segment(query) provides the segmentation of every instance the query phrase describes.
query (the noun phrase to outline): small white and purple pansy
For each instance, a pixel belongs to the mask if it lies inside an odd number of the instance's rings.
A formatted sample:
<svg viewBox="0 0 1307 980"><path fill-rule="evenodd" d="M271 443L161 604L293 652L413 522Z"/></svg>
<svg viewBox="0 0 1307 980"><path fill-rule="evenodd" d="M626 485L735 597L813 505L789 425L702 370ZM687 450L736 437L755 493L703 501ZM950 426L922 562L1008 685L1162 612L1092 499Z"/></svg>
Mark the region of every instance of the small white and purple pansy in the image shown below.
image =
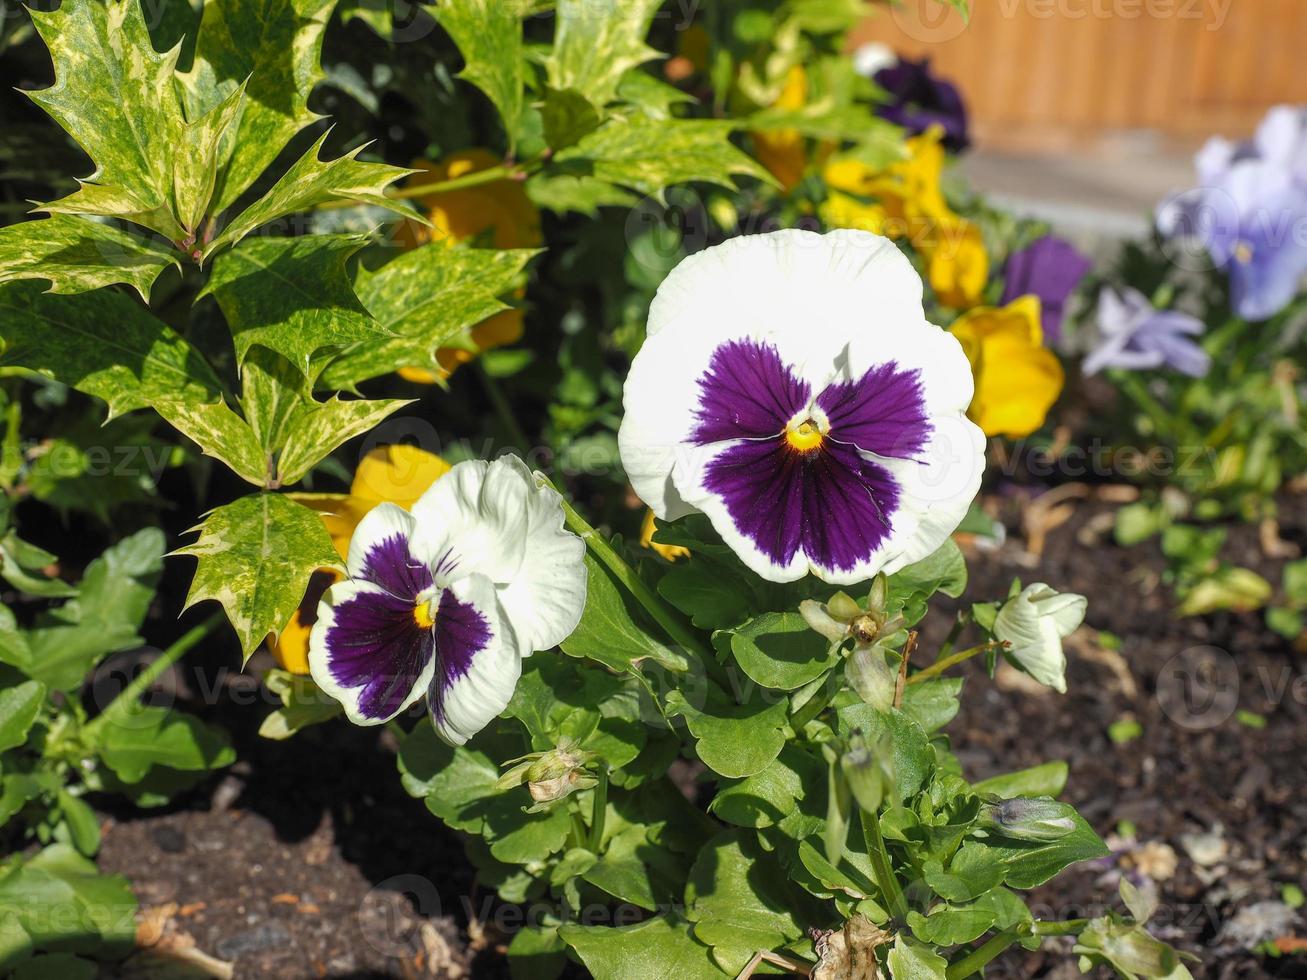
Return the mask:
<svg viewBox="0 0 1307 980"><path fill-rule="evenodd" d="M731 240L682 261L663 282L651 306L646 339L625 385L620 445L624 467L638 495L664 520L702 511L746 565L770 581L793 581L811 572L832 583L851 584L920 560L938 548L960 523L980 485L985 437L965 415L973 393L972 372L958 340L924 319L921 278L890 240L861 231L813 232L789 230Z"/></svg>
<svg viewBox="0 0 1307 980"><path fill-rule="evenodd" d="M350 542L346 578L324 594L310 638L309 663L314 682L343 705L349 720L372 726L390 720L425 695L435 732L451 744L463 744L505 709L513 694L524 657L557 645L577 627L585 601L587 584L582 540L564 529L564 514L557 492L541 484L517 457L458 463L407 511L389 502L378 505L361 520Z"/></svg>

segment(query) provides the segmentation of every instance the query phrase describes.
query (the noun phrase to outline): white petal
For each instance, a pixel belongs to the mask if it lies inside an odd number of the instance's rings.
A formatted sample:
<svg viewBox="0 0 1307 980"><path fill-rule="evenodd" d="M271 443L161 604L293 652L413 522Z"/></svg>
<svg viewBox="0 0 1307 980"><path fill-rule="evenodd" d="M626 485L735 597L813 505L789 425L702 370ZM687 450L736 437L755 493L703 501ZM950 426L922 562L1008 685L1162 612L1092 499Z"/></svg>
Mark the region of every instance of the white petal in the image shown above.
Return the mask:
<svg viewBox="0 0 1307 980"><path fill-rule="evenodd" d="M500 460L493 462L471 460L457 463L412 506L412 515L418 523L415 534L424 553L452 551L452 559L458 563L454 574L484 574L495 583L506 583L516 575L522 563L527 526L527 502L534 485L524 480L513 466Z"/></svg>
<svg viewBox="0 0 1307 980"><path fill-rule="evenodd" d="M495 464L512 467L531 488L526 501L526 523L524 556L517 573L509 582L499 587L499 597L526 655L558 645L577 628L585 605L587 592L584 542L564 527L565 517L559 495L552 488L539 485L524 463L516 457L507 457Z"/></svg>
<svg viewBox="0 0 1307 980"><path fill-rule="evenodd" d="M494 584L481 574L459 579L448 588L461 607L461 614L479 616L484 632L473 645L452 646L445 641L449 615L437 613L437 669L432 676L428 697L429 712L435 732L449 744L461 745L481 730L508 706L520 676L522 655L519 641L499 604Z"/></svg>
<svg viewBox="0 0 1307 980"><path fill-rule="evenodd" d="M993 635L1011 645L1005 654L1037 680L1060 692L1066 692L1065 677L1066 662L1061 639L1075 629L1084 618L1085 598L1072 594L1061 596L1043 583L1033 583L1003 605L995 619Z"/></svg>

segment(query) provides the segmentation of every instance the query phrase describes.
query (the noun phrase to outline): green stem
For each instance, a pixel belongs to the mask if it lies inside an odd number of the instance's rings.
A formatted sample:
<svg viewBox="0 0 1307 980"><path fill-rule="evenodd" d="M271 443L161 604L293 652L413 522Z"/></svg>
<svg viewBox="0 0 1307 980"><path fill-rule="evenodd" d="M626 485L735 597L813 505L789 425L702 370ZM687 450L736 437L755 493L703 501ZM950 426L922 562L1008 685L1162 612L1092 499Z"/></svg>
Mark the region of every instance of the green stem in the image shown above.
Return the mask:
<svg viewBox="0 0 1307 980"><path fill-rule="evenodd" d="M791 716L790 723L791 728L797 733L801 733L808 723L816 718L832 701L837 691L827 680L822 689L815 693Z"/></svg>
<svg viewBox="0 0 1307 980"><path fill-rule="evenodd" d="M952 627L936 657L937 661L946 658L952 653L954 645L965 627L971 620L971 613L969 611L958 614Z"/></svg>
<svg viewBox="0 0 1307 980"><path fill-rule="evenodd" d="M900 924L905 921L909 911L905 896L895 874L880 830L877 815L863 810L860 813L860 820L877 884L895 919Z"/></svg>
<svg viewBox="0 0 1307 980"><path fill-rule="evenodd" d="M1086 918L1057 921L1037 921L1032 924L1031 931L1035 936L1057 936L1078 934L1090 924L1091 920Z"/></svg>
<svg viewBox="0 0 1307 980"><path fill-rule="evenodd" d="M410 198L459 190L507 179L519 179L524 175L521 169L501 165L470 173L460 177L439 181L415 184L396 188L392 196Z"/></svg>
<svg viewBox="0 0 1307 980"><path fill-rule="evenodd" d="M568 528L581 537L597 560L601 562L640 604L672 641L697 658L711 671L721 666L701 647L695 637L677 618L598 531L593 528L560 493Z"/></svg>
<svg viewBox="0 0 1307 980"><path fill-rule="evenodd" d="M947 980L963 980L979 972L990 962L1021 938L1015 933L999 933L981 946L972 950L960 959L949 965L945 973Z"/></svg>
<svg viewBox="0 0 1307 980"><path fill-rule="evenodd" d="M598 775L599 781L594 790L592 814L589 841L589 850L597 855L600 851L605 827L608 792L608 765L601 765Z"/></svg>
<svg viewBox="0 0 1307 980"><path fill-rule="evenodd" d="M224 620L223 613L216 613L185 633L142 670L84 730L84 735L93 735L106 725L122 718L135 709L141 697L159 677Z"/></svg>
<svg viewBox="0 0 1307 980"><path fill-rule="evenodd" d="M942 657L934 663L911 675L906 680L906 684L913 684L920 683L942 673L952 667L988 650L1001 648L1004 644L1000 641L991 641Z"/></svg>
<svg viewBox="0 0 1307 980"><path fill-rule="evenodd" d="M503 394L494 378L487 372L479 360L477 364L478 373L493 407L509 438L520 451L526 451L531 445L524 431L518 422L508 401Z"/></svg>

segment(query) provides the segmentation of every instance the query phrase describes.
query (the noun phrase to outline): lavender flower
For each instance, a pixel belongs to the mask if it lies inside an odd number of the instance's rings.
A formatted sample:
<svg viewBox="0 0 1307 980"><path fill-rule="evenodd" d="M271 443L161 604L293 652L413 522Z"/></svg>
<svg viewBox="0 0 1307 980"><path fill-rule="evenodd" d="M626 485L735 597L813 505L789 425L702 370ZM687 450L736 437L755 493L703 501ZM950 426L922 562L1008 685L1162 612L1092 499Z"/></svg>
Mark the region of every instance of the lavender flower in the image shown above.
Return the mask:
<svg viewBox="0 0 1307 980"><path fill-rule="evenodd" d="M1282 310L1297 294L1307 267L1307 109L1282 106L1270 110L1252 140L1236 144L1222 138L1212 138L1194 159L1201 186L1170 199L1159 208L1156 224L1165 236L1194 238L1204 246L1215 265L1229 273L1233 309L1247 320L1264 320Z"/></svg>
<svg viewBox="0 0 1307 980"><path fill-rule="evenodd" d="M1061 339L1061 328L1066 302L1091 268L1091 261L1066 241L1055 236L1049 235L1038 239L1026 247L1011 254L1005 267L1005 286L1000 305L1006 305L1021 296L1033 294L1040 299L1042 332L1045 344L1053 344Z"/></svg>
<svg viewBox="0 0 1307 980"><path fill-rule="evenodd" d="M1165 367L1193 377L1203 377L1210 368L1210 356L1191 338L1203 333L1204 324L1195 317L1178 311L1156 309L1142 293L1128 287L1118 291L1106 287L1099 296L1098 322L1102 338L1098 347L1084 361L1084 374L1091 375L1105 368L1144 370Z"/></svg>
<svg viewBox="0 0 1307 980"><path fill-rule="evenodd" d="M900 58L897 64L877 70L872 78L889 94L889 101L876 109L880 117L905 128L912 135L924 133L933 126L940 126L944 131L943 145L952 152L959 153L969 148L968 121L965 105L956 87L950 82L931 74L928 57L918 61Z"/></svg>

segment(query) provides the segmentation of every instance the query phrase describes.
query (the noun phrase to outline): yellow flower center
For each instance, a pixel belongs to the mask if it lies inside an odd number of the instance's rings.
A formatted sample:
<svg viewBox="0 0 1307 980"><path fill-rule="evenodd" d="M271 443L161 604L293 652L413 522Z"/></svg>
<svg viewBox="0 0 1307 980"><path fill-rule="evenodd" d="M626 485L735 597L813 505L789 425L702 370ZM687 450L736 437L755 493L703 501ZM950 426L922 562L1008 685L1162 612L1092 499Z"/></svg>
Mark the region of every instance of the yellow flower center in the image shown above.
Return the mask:
<svg viewBox="0 0 1307 980"><path fill-rule="evenodd" d="M435 617L432 611L432 603L424 601L416 604L413 609L413 618L418 627L422 629L431 629L435 624Z"/></svg>
<svg viewBox="0 0 1307 980"><path fill-rule="evenodd" d="M1242 264L1247 264L1251 262L1253 258L1253 249L1250 243L1244 241L1240 241L1235 248L1234 253L1236 260Z"/></svg>
<svg viewBox="0 0 1307 980"><path fill-rule="evenodd" d="M816 449L822 444L824 436L818 424L810 419L806 419L796 426L792 424L786 430L786 440L790 447L800 452L810 452Z"/></svg>

